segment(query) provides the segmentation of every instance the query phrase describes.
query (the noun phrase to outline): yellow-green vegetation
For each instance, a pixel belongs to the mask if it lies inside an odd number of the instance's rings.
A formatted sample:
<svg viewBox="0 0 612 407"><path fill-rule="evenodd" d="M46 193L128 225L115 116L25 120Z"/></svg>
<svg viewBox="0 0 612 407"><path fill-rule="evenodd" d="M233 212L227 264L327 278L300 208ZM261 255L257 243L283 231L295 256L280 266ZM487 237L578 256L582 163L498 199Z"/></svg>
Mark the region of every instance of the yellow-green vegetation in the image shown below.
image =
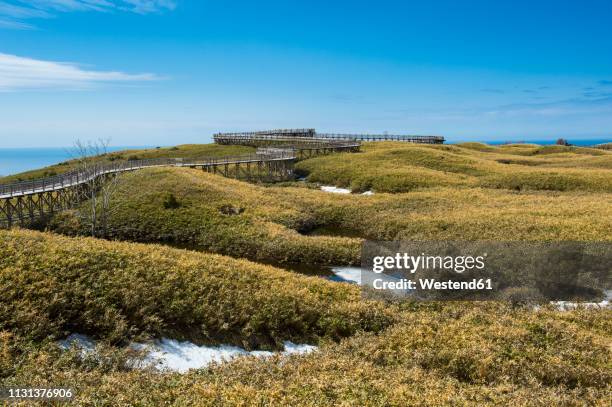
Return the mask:
<svg viewBox="0 0 612 407"><path fill-rule="evenodd" d="M109 237L144 242L160 242L260 261L286 263L348 264L358 262L361 240L353 238L319 236L315 237L304 236L298 232L310 227L309 210L303 203L298 203L299 195L286 199L284 189L258 186L193 169L173 168L164 168L139 171L123 176L120 190L113 196L111 205L113 209L109 221ZM59 215L51 225L56 231L68 234L86 234L88 229L74 211ZM304 189L295 189L295 193L313 193ZM86 212L90 209L86 202L80 210Z"/></svg>
<svg viewBox="0 0 612 407"><path fill-rule="evenodd" d="M84 332L112 343L120 343L136 336L167 336L209 343L235 343L248 348L273 347L285 340L316 341L320 338L338 339L362 330L378 331L390 323L392 314L379 304L361 300L358 288L345 284L336 284L317 277L307 277L242 260L158 246L111 242L89 238L69 238L35 231L0 231L0 329L30 340L41 340L61 337L70 332Z"/></svg>
<svg viewBox="0 0 612 407"><path fill-rule="evenodd" d="M30 348L26 354L19 354L25 345L6 330L0 337L0 366L11 366L3 381L5 385L24 382L70 387L76 390L78 404L85 405L123 404L128 405L223 405L376 406L537 405L582 405L607 406L612 388L611 351L612 311L579 310L563 313L545 309L536 312L525 309L513 309L499 303L435 303L423 305L407 304L398 314L401 320L380 334L360 333L337 344L328 342L313 354L288 358L277 357L265 359L245 358L182 375L130 369L126 363L126 356L115 349L106 349L101 357L83 359L75 352L61 353L51 345Z"/></svg>
<svg viewBox="0 0 612 407"><path fill-rule="evenodd" d="M259 186L188 168L153 168L121 175L117 193L112 198L107 240L16 230L0 233L0 387L34 382L38 386L75 388L79 405L153 405L392 406L519 405L608 406L612 389L612 309L559 312L548 305L536 310L497 302L391 303L364 299L356 286L302 276L272 267L215 254L118 241L123 240L174 245L265 262L315 264L358 264L362 239L393 240L453 240L610 241L612 226L610 151L558 146L515 145L495 147L474 143L452 146L429 146L394 143L366 144L361 153L332 155L300 162L297 168L310 174L310 181L375 191L374 196L332 194L313 188L309 182ZM242 359L184 374L133 369L134 353L123 347L129 340L164 336L204 343L231 343L250 348L278 348L283 341L318 343L320 350L305 356ZM80 207L54 217L48 227L68 235L88 234L86 201ZM103 340L96 356L85 357L76 349L62 353L54 341L75 331Z"/></svg>
<svg viewBox="0 0 612 407"><path fill-rule="evenodd" d="M320 157L300 162L297 167L298 171L307 174L310 181L351 188L355 193L370 190L378 192L405 192L423 188L440 187L478 187L517 190L585 191L592 192L612 192L612 152L593 148L557 146L513 145L495 147L479 143L466 143L455 145L429 145L385 142L381 143L365 143L360 153Z"/></svg>
<svg viewBox="0 0 612 407"><path fill-rule="evenodd" d="M205 157L216 157L246 154L256 151L253 147L239 146L228 146L213 144L189 144L170 147L165 147L142 149L124 150L111 152L92 158L98 161L105 163L110 163L115 161L136 160L158 158L176 158L193 159ZM77 168L79 160L73 159L67 161L46 167L4 177L0 177L0 183L6 183L48 177L61 174Z"/></svg>
<svg viewBox="0 0 612 407"><path fill-rule="evenodd" d="M314 264L354 264L359 262L361 238L381 240L570 240L588 241L609 240L612 227L612 193L557 192L543 191L519 192L499 189L435 187L399 194L378 193L372 196L333 194L304 187L276 187L255 185L210 174L195 169L166 168L144 170L124 175L121 189L113 198L109 238L147 242L161 242L260 261ZM87 234L89 229L73 211L57 217L51 225L56 231L68 234ZM335 232L336 236L322 235L318 230ZM81 210L86 212L89 206L85 203Z"/></svg>

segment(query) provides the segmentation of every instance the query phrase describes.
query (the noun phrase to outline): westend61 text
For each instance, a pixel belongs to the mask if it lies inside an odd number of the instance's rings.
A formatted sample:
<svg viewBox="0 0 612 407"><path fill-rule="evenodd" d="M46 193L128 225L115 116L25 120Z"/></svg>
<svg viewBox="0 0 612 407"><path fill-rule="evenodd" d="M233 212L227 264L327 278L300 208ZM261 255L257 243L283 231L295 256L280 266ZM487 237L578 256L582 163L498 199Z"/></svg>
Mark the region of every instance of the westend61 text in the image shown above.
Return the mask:
<svg viewBox="0 0 612 407"><path fill-rule="evenodd" d="M379 290L414 290L418 289L425 290L493 290L492 279L474 279L467 281L456 281L450 280L440 281L433 279L420 279L416 280L405 279L401 279L397 281L386 281L382 279L375 279L373 282L373 288Z"/></svg>

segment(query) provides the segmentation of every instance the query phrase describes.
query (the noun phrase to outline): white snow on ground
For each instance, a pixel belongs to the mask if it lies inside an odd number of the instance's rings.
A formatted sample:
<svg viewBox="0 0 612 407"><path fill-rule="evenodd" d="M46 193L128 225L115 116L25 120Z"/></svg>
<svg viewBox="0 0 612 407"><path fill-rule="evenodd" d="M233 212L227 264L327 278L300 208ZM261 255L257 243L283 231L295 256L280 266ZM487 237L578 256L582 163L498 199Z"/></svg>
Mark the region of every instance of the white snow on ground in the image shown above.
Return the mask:
<svg viewBox="0 0 612 407"><path fill-rule="evenodd" d="M154 366L158 369L184 373L191 369L196 369L205 367L213 362L221 362L228 361L236 357L241 356L269 357L275 354L288 355L309 353L317 349L316 346L304 344L295 344L289 341L284 342L284 351L280 352L258 351L248 351L238 347L229 345L209 346L199 346L187 341L183 342L166 338L148 344L134 343L129 346L139 350L144 349L148 351L144 361L146 366ZM67 350L73 342L81 347L84 354L92 353L95 349L95 341L85 335L77 334L72 334L67 338L58 342L59 346Z"/></svg>
<svg viewBox="0 0 612 407"><path fill-rule="evenodd" d="M65 339L58 341L58 345L63 349L68 350L73 343L79 346L81 350L82 354L87 354L93 352L95 349L95 341L87 336L86 335L78 334L73 333Z"/></svg>
<svg viewBox="0 0 612 407"><path fill-rule="evenodd" d="M140 349L145 348L149 350L145 362L155 366L160 370L166 370L177 371L183 373L191 369L195 369L204 367L214 362L221 362L228 361L238 356L248 355L262 357L268 357L273 355L273 352L261 351L247 351L239 347L227 345L222 345L214 347L206 346L199 346L189 342L181 342L171 339L164 338L150 345L134 344L135 348Z"/></svg>
<svg viewBox="0 0 612 407"><path fill-rule="evenodd" d="M361 285L361 268L357 267L345 266L340 266L338 267L332 267L332 271L335 275L343 280L348 282L352 282Z"/></svg>
<svg viewBox="0 0 612 407"><path fill-rule="evenodd" d="M386 274L379 274L369 270L363 269L359 267L343 266L337 267L331 267L332 271L335 275L343 280L360 285L362 284L362 278L367 282L365 283L371 284L375 279L379 279L385 281L399 281L398 279L393 277Z"/></svg>
<svg viewBox="0 0 612 407"><path fill-rule="evenodd" d="M353 282L359 285L363 284L362 283L362 278L365 279L366 283L371 283L375 279L380 279L384 281L399 281L398 279L388 275L381 273L375 273L369 270L358 267L346 266L336 266L331 268L332 272L338 277L343 280L349 282Z"/></svg>
<svg viewBox="0 0 612 407"><path fill-rule="evenodd" d="M554 301L550 303L554 305L561 311L572 310L580 307L584 308L595 309L604 309L610 307L610 301L612 298L612 290L605 290L605 299L600 302L581 302L559 301Z"/></svg>
<svg viewBox="0 0 612 407"><path fill-rule="evenodd" d="M305 344L295 344L287 340L284 344L284 349L283 353L288 355L293 354L306 354L317 350L317 346Z"/></svg>
<svg viewBox="0 0 612 407"><path fill-rule="evenodd" d="M346 194L350 194L352 190L348 189L340 188L333 186L321 186L321 190L326 192L335 193Z"/></svg>
<svg viewBox="0 0 612 407"><path fill-rule="evenodd" d="M353 192L349 189L336 187L334 186L321 186L320 189L325 192L344 194L349 194ZM361 195L367 196L374 195L374 192L370 190L371 191L367 191L360 194Z"/></svg>
<svg viewBox="0 0 612 407"><path fill-rule="evenodd" d="M370 287L374 285L374 280L380 280L383 282L398 282L400 279L381 273L375 273L369 270L358 267L344 266L339 266L330 268L336 277L346 282L352 282L360 285L364 284ZM407 291L400 289L387 289L385 290L401 296L407 295Z"/></svg>

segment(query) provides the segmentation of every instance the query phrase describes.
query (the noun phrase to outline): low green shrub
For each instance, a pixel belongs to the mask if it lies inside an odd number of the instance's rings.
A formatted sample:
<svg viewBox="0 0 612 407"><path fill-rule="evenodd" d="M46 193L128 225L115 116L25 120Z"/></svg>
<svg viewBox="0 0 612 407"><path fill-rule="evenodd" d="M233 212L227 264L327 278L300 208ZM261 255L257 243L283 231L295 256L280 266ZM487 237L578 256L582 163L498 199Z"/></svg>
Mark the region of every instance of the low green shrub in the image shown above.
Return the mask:
<svg viewBox="0 0 612 407"><path fill-rule="evenodd" d="M263 359L245 358L185 374L168 373L160 374L152 371L126 370L119 355L112 364L101 358L85 362L71 354L59 354L51 349L32 350L13 365L13 373L3 382L12 384L34 379L44 384L59 384L76 389L78 403L82 405L114 404L120 399L124 404L200 406L289 405L324 406L347 405L382 406L425 405L429 406L534 405L584 405L607 406L610 393L610 329L597 332L593 326L610 327L611 311L584 310L561 313L546 309L535 311L492 303L434 303L430 304L410 304L411 311L401 312L401 321L378 334L359 334L338 344L328 343L312 354L288 358L276 357Z"/></svg>
<svg viewBox="0 0 612 407"><path fill-rule="evenodd" d="M175 195L171 193L166 193L165 196L163 200L163 204L164 208L169 209L176 209L180 207L181 205Z"/></svg>
<svg viewBox="0 0 612 407"><path fill-rule="evenodd" d="M298 163L297 170L302 174L307 174L309 181L352 188L356 192L372 189L376 192L409 192L417 189L437 187L480 187L515 190L540 190L604 192L612 192L612 176L608 169L612 169L612 153L592 148L559 146L513 145L495 147L477 143L464 143L456 145L423 145L407 143L385 143L365 143L360 153L318 157Z"/></svg>
<svg viewBox="0 0 612 407"><path fill-rule="evenodd" d="M0 233L0 329L28 340L40 341L50 337L57 338L72 332L85 333L112 343L124 343L131 338L165 336L188 339L203 343L233 343L250 349L276 347L284 341L317 342L321 337L337 340L363 330L379 331L392 322L392 313L380 304L361 300L359 289L352 285L332 283L317 277L308 277L253 263L220 256L158 246L104 241L90 238L69 238L51 234L14 230Z"/></svg>

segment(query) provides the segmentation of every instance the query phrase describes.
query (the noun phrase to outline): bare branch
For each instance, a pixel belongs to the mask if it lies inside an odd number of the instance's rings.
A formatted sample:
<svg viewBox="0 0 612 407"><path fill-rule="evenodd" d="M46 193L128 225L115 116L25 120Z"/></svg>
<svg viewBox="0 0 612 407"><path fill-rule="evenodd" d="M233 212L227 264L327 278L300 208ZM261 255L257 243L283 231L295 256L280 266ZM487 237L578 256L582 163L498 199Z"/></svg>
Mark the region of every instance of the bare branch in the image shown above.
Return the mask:
<svg viewBox="0 0 612 407"><path fill-rule="evenodd" d="M96 236L100 231L103 237L108 233L108 223L111 210L111 199L118 189L119 181L120 177L116 174L101 174L103 168L102 157L108 153L110 143L110 139L104 139L100 138L95 142L90 141L86 143L79 140L74 142L73 157L78 163L78 170L87 180L79 191L80 197L90 203L90 213L87 219L91 227L90 231L92 236Z"/></svg>

